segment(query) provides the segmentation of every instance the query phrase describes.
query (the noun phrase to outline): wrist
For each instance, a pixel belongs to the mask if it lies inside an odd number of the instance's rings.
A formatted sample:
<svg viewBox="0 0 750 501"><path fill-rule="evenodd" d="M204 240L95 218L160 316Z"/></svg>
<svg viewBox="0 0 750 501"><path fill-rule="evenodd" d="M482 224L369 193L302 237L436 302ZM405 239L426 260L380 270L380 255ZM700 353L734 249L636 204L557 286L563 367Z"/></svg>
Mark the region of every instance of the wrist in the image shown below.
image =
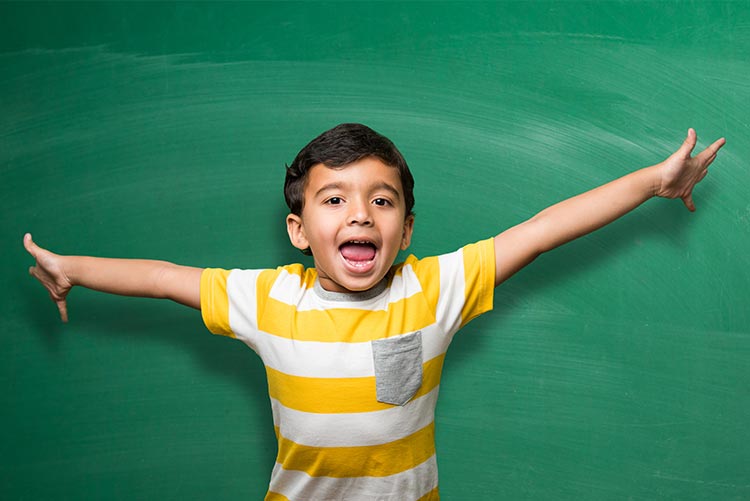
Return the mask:
<svg viewBox="0 0 750 501"><path fill-rule="evenodd" d="M81 285L80 282L81 257L77 256L61 255L57 255L60 273L63 280L67 282L69 286Z"/></svg>
<svg viewBox="0 0 750 501"><path fill-rule="evenodd" d="M656 197L660 194L662 187L662 172L663 164L661 163L642 169L644 176L645 189L648 195L648 198Z"/></svg>

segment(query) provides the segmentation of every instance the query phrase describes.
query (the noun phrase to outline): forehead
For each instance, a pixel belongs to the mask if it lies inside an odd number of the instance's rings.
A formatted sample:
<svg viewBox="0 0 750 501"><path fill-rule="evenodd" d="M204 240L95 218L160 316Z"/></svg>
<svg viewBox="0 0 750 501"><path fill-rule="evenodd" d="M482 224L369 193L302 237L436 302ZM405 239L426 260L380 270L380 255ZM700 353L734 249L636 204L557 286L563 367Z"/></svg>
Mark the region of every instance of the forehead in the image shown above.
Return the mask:
<svg viewBox="0 0 750 501"><path fill-rule="evenodd" d="M374 157L367 157L341 167L328 167L323 164L317 164L310 169L305 189L305 198L313 197L322 190L329 188L334 189L357 190L372 190L381 188L392 189L400 199L403 199L403 189L398 168L387 165L379 159Z"/></svg>

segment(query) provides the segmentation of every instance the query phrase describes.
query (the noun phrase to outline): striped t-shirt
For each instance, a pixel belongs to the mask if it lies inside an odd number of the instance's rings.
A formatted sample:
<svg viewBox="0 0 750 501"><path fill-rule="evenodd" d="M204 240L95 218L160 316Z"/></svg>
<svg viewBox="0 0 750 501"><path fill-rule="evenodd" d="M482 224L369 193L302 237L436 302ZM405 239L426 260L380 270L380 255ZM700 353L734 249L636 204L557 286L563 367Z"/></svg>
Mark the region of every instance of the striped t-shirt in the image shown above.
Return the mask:
<svg viewBox="0 0 750 501"><path fill-rule="evenodd" d="M274 424L279 446L266 500L314 501L333 500L439 500L434 435L434 414L444 356L454 333L474 317L492 308L495 268L493 239L465 246L454 253L421 259L409 256L405 262L394 266L379 286L361 293L347 294L327 292L318 283L315 269L294 265L264 270L235 270L205 269L201 283L201 305L204 322L211 332L235 337L248 344L261 358L266 368Z"/></svg>

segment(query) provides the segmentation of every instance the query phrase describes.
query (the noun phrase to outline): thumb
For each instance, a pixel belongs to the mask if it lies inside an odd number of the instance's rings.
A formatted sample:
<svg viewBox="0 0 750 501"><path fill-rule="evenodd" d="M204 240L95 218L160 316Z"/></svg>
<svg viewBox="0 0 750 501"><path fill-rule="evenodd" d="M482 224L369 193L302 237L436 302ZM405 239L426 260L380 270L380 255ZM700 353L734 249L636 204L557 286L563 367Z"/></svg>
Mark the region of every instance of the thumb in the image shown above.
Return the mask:
<svg viewBox="0 0 750 501"><path fill-rule="evenodd" d="M689 128L688 131L687 136L680 148L678 149L678 153L685 158L690 158L690 156L697 143L697 134L693 128Z"/></svg>
<svg viewBox="0 0 750 501"><path fill-rule="evenodd" d="M29 254L36 258L36 253L39 248L33 241L32 236L29 232L24 235L23 243L25 248Z"/></svg>

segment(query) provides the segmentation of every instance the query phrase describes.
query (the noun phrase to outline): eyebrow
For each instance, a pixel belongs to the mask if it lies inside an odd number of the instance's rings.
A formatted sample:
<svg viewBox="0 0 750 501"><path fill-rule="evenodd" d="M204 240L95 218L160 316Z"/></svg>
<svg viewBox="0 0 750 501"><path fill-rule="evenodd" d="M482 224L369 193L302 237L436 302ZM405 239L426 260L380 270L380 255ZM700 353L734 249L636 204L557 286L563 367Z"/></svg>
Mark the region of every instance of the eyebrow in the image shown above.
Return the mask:
<svg viewBox="0 0 750 501"><path fill-rule="evenodd" d="M400 192L392 184L382 181L372 187L371 191L377 191L384 190L388 192L397 199L401 198ZM325 185L318 189L314 195L314 197L319 197L323 192L330 191L341 190L345 188L345 183L333 182Z"/></svg>

